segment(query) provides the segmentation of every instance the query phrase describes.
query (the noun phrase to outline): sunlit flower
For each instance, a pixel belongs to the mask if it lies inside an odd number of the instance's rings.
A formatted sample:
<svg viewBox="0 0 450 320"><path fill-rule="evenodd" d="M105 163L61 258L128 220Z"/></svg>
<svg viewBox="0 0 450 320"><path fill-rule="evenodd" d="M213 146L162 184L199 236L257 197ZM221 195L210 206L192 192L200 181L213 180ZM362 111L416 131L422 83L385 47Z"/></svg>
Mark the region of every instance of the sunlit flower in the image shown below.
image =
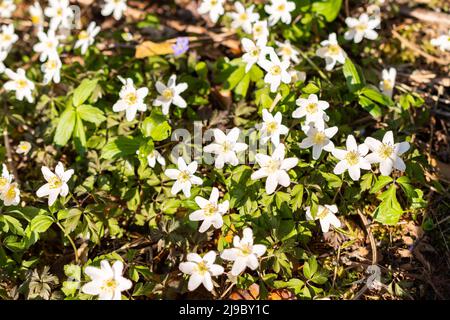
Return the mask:
<svg viewBox="0 0 450 320"><path fill-rule="evenodd" d="M316 94L310 94L307 99L301 98L296 99L296 105L300 107L293 112L292 117L295 118L301 118L305 117L305 123L308 124L312 123L316 124L323 125L324 121L328 121L328 117L324 111L329 107L329 103L323 100L319 100Z"/></svg>
<svg viewBox="0 0 450 320"><path fill-rule="evenodd" d="M19 154L23 154L24 156L28 154L31 149L32 146L31 145L28 141L20 141L20 142L16 150L17 153Z"/></svg>
<svg viewBox="0 0 450 320"><path fill-rule="evenodd" d="M167 86L162 83L163 82L157 81L156 84L156 88L159 94L152 104L155 106L162 106L162 113L166 116L169 112L169 108L171 104L173 104L181 108L186 108L187 106L186 101L179 95L185 91L188 87L187 83L182 83L176 84L176 76L174 73L169 79Z"/></svg>
<svg viewBox="0 0 450 320"><path fill-rule="evenodd" d="M276 24L280 20L286 24L290 24L292 19L290 12L294 11L296 6L294 2L289 1L285 0L271 0L271 4L264 7L265 11L269 14L269 25L272 26Z"/></svg>
<svg viewBox="0 0 450 320"><path fill-rule="evenodd" d="M142 111L142 112L147 110L147 106L144 101L144 100L148 93L148 88L144 87L137 89L135 87L132 79L128 78L122 87L119 94L120 99L114 104L112 108L114 112L120 112L125 110L126 116L127 121L131 121L135 118L137 111Z"/></svg>
<svg viewBox="0 0 450 320"><path fill-rule="evenodd" d="M2 193L7 190L7 188L14 178L12 174L10 174L5 164L2 164L2 174L0 178L0 193Z"/></svg>
<svg viewBox="0 0 450 320"><path fill-rule="evenodd" d="M299 54L298 50L294 48L291 44L289 40L287 40L283 43L284 42L275 41L275 42L278 47L277 52L282 58L282 60L286 60L294 62L294 63L298 64L300 61L298 56Z"/></svg>
<svg viewBox="0 0 450 320"><path fill-rule="evenodd" d="M13 44L18 40L18 36L15 34L13 25L12 23L10 24L1 26L0 39L0 51L9 51Z"/></svg>
<svg viewBox="0 0 450 320"><path fill-rule="evenodd" d="M344 64L347 56L343 49L338 45L336 33L330 33L328 40L321 41L321 47L316 51L316 55L320 57L325 59L326 65L326 70L331 71L337 63Z"/></svg>
<svg viewBox="0 0 450 320"><path fill-rule="evenodd" d="M0 74L4 72L6 68L3 62L6 58L8 54L8 52L6 51L1 51L0 49Z"/></svg>
<svg viewBox="0 0 450 320"><path fill-rule="evenodd" d="M60 26L64 28L71 29L72 25L72 21L74 17L74 13L71 8L69 0L49 0L49 6L45 8L44 12L46 16L51 19L50 24L50 29L56 30Z"/></svg>
<svg viewBox="0 0 450 320"><path fill-rule="evenodd" d="M47 60L47 58L52 59L58 56L57 47L58 49L59 41L55 34L55 30L49 29L47 33L40 31L38 33L39 42L33 46L33 50L40 53L40 61L43 62Z"/></svg>
<svg viewBox="0 0 450 320"><path fill-rule="evenodd" d="M233 166L237 165L239 161L236 154L237 152L241 152L247 149L247 144L237 142L240 132L239 128L233 128L227 135L219 129L214 129L214 135L215 141L204 148L204 152L216 154L215 163L215 167L219 169L223 168L224 164L228 163Z"/></svg>
<svg viewBox="0 0 450 320"><path fill-rule="evenodd" d="M253 5L246 9L240 2L235 2L235 6L236 12L229 13L232 19L231 27L234 29L242 28L244 32L249 34L252 33L252 23L259 20L259 14L253 12L255 6Z"/></svg>
<svg viewBox="0 0 450 320"><path fill-rule="evenodd" d="M176 195L179 191L183 191L185 197L189 198L191 194L191 189L192 185L202 185L203 183L202 179L194 175L196 173L198 165L196 161L192 161L188 166L182 157L179 157L177 163L177 169L166 169L164 172L165 175L171 179L175 179L176 180L173 185L171 191L172 195Z"/></svg>
<svg viewBox="0 0 450 320"><path fill-rule="evenodd" d="M224 260L230 261L234 261L231 272L232 276L237 276L241 273L248 267L252 270L256 270L259 265L258 259L263 256L266 251L266 246L261 244L254 244L253 233L252 229L246 227L243 231L243 235L242 240L238 235L234 236L233 240L233 244L234 248L228 249L223 250L220 257Z"/></svg>
<svg viewBox="0 0 450 320"><path fill-rule="evenodd" d="M352 40L353 38L354 43L359 43L365 38L370 40L374 40L378 37L378 33L374 29L380 25L380 19L377 17L373 17L369 18L369 17L366 13L362 13L359 18L347 17L345 21L350 30L345 32L344 37L347 40Z"/></svg>
<svg viewBox="0 0 450 320"><path fill-rule="evenodd" d="M263 143L267 143L270 139L274 145L278 145L280 142L280 135L284 135L288 133L288 128L282 124L282 117L281 112L277 112L274 117L267 109L263 109L262 112L263 123L262 123L260 128L261 134L261 139Z"/></svg>
<svg viewBox="0 0 450 320"><path fill-rule="evenodd" d="M259 63L264 60L266 56L269 52L273 51L273 48L266 46L265 39L256 42L256 43L249 39L243 38L241 41L245 53L242 57L242 59L246 64L245 70L247 74L254 64Z"/></svg>
<svg viewBox="0 0 450 320"><path fill-rule="evenodd" d="M124 265L119 259L111 266L107 260L102 260L100 263L100 268L91 266L87 266L84 271L92 280L82 286L81 291L86 294L93 295L98 295L98 300L121 300L121 292L128 290L132 287L132 282L122 276Z"/></svg>
<svg viewBox="0 0 450 320"><path fill-rule="evenodd" d="M288 84L291 80L291 76L287 70L288 70L290 63L288 60L281 61L274 51L269 53L270 60L265 59L259 62L259 65L267 72L264 78L265 83L270 84L270 88L271 92L276 92L281 82Z"/></svg>
<svg viewBox="0 0 450 320"><path fill-rule="evenodd" d="M55 173L52 172L48 167L44 166L41 169L43 175L47 183L42 186L37 190L36 195L39 197L44 197L48 196L48 205L51 206L53 205L59 195L64 197L68 195L69 189L67 183L70 179L74 173L74 170L72 169L65 171L62 163L59 161L55 169Z"/></svg>
<svg viewBox="0 0 450 320"><path fill-rule="evenodd" d="M306 217L308 221L315 220L319 220L321 228L324 233L329 231L331 225L337 228L341 227L341 223L339 219L335 215L338 211L337 205L319 205L317 213L314 218L312 215L311 209L309 206L305 208L306 210Z"/></svg>
<svg viewBox="0 0 450 320"><path fill-rule="evenodd" d="M60 73L62 66L61 60L60 60L58 56L54 56L56 57L51 58L46 62L42 64L41 69L43 73L44 71L44 79L43 84L48 84L51 80L55 83L59 83L60 81Z"/></svg>
<svg viewBox="0 0 450 320"><path fill-rule="evenodd" d="M0 0L0 18L11 18L12 14L16 8L16 5L14 4L14 0Z"/></svg>
<svg viewBox="0 0 450 320"><path fill-rule="evenodd" d="M262 38L266 42L269 35L268 25L267 20L262 20L254 23L252 27L252 36L254 41L260 41Z"/></svg>
<svg viewBox="0 0 450 320"><path fill-rule="evenodd" d="M312 154L314 160L318 160L323 150L330 152L334 149L334 144L330 139L338 132L338 128L336 126L328 128L324 128L323 124L318 124L311 125L307 133L307 138L303 139L299 146L304 149L308 148L313 147Z"/></svg>
<svg viewBox="0 0 450 320"><path fill-rule="evenodd" d="M40 4L38 1L35 1L29 8L30 18L31 16L31 22L32 22L34 26L38 26L39 27L43 26L44 22L44 14Z"/></svg>
<svg viewBox="0 0 450 320"><path fill-rule="evenodd" d="M367 155L369 150L367 145L363 144L357 145L356 141L353 135L348 135L346 143L346 150L339 149L335 148L332 153L336 158L340 160L335 167L333 172L336 174L341 174L348 170L350 176L352 180L357 181L360 177L360 173L361 169L367 170L371 170L371 164L363 157Z"/></svg>
<svg viewBox="0 0 450 320"><path fill-rule="evenodd" d="M29 103L33 103L32 91L34 90L35 86L33 82L27 79L26 75L24 70L20 68L15 72L7 68L5 71L5 73L11 81L6 82L3 87L7 91L15 91L16 99L22 101L25 97Z"/></svg>
<svg viewBox="0 0 450 320"><path fill-rule="evenodd" d="M19 204L20 202L20 191L18 187L17 183L11 183L5 188L4 192L0 193L0 198L5 206L11 206L11 205L15 206Z"/></svg>
<svg viewBox="0 0 450 320"><path fill-rule="evenodd" d="M391 98L393 93L394 85L395 87L396 75L397 73L395 68L392 68L388 69L384 69L382 72L382 80L379 85L380 89L385 95Z"/></svg>
<svg viewBox="0 0 450 320"><path fill-rule="evenodd" d="M162 166L166 166L166 162L163 156L155 149L154 150L150 152L147 156L147 161L150 167L154 168L157 162Z"/></svg>
<svg viewBox="0 0 450 320"><path fill-rule="evenodd" d="M81 54L85 55L84 54L87 52L88 47L92 45L95 41L95 36L99 33L101 29L100 26L96 26L96 22L91 22L88 27L87 30L82 30L78 35L78 39L75 44L74 48L81 48Z"/></svg>
<svg viewBox="0 0 450 320"><path fill-rule="evenodd" d="M119 20L121 19L123 14L126 10L127 8L127 4L126 0L105 0L105 3L102 9L101 14L104 16L108 16L112 14L115 20Z"/></svg>
<svg viewBox="0 0 450 320"><path fill-rule="evenodd" d="M294 69L289 70L289 72L291 76L291 82L295 84L296 82L300 81L304 82L306 79L306 74L305 72Z"/></svg>
<svg viewBox="0 0 450 320"><path fill-rule="evenodd" d="M450 32L449 30L448 34L444 34L439 36L439 37L432 39L431 39L430 43L434 46L439 47L440 50L445 51L450 51Z"/></svg>
<svg viewBox="0 0 450 320"><path fill-rule="evenodd" d="M272 194L275 190L278 185L285 187L289 186L291 182L290 178L287 172L298 164L298 159L294 157L285 159L285 148L284 144L280 143L276 147L271 156L266 155L257 153L254 160L259 164L260 168L255 172L251 175L251 179L254 180L261 179L267 177L265 185L265 189L267 194Z"/></svg>
<svg viewBox="0 0 450 320"><path fill-rule="evenodd" d="M221 228L223 224L223 220L222 216L228 211L230 201L226 200L219 204L218 202L219 198L219 191L217 188L213 187L209 200L199 196L195 197L195 201L200 208L200 210L196 210L189 215L189 219L192 221L203 221L200 226L199 232L202 233L208 230L212 226L216 229Z"/></svg>
<svg viewBox="0 0 450 320"><path fill-rule="evenodd" d="M198 13L200 14L204 14L209 13L210 18L213 23L216 23L220 17L224 14L224 9L223 5L225 1L226 0L203 0L201 4L198 9Z"/></svg>
<svg viewBox="0 0 450 320"><path fill-rule="evenodd" d="M404 153L409 150L410 146L408 142L394 143L393 131L387 131L383 138L382 142L378 140L371 137L366 138L365 143L369 148L373 152L365 157L369 163L380 163L380 170L381 174L385 176L389 176L394 168L400 171L405 171L406 167L405 162L399 157Z"/></svg>
<svg viewBox="0 0 450 320"><path fill-rule="evenodd" d="M224 271L223 267L217 264L214 264L217 255L215 251L210 251L202 257L195 253L189 253L187 256L187 262L180 263L179 268L183 273L190 275L190 278L188 284L188 290L192 291L198 288L202 284L209 291L213 291L213 286L212 277L221 275Z"/></svg>

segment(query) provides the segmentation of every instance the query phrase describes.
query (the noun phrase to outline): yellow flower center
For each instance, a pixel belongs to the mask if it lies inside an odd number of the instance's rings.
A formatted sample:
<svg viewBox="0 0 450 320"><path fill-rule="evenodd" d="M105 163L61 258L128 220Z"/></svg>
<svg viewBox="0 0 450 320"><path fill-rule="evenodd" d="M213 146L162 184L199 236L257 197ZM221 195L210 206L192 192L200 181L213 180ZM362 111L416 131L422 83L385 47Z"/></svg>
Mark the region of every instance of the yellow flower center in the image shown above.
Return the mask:
<svg viewBox="0 0 450 320"><path fill-rule="evenodd" d="M62 8L58 8L57 10L57 14L58 16L62 16L63 12Z"/></svg>
<svg viewBox="0 0 450 320"><path fill-rule="evenodd" d="M322 144L324 143L326 139L326 135L322 132L319 132L315 133L315 134L313 138L313 142L316 144Z"/></svg>
<svg viewBox="0 0 450 320"><path fill-rule="evenodd" d="M259 48L253 48L250 52L251 56L256 57L258 57L260 52Z"/></svg>
<svg viewBox="0 0 450 320"><path fill-rule="evenodd" d="M313 114L317 112L318 110L317 104L313 103L311 103L306 106L306 110L309 114Z"/></svg>
<svg viewBox="0 0 450 320"><path fill-rule="evenodd" d="M241 255L246 256L250 255L252 252L252 248L248 245L242 245L240 249Z"/></svg>
<svg viewBox="0 0 450 320"><path fill-rule="evenodd" d="M260 35L258 34L262 33L262 27L258 25L259 26L255 26L254 28L254 32L256 35Z"/></svg>
<svg viewBox="0 0 450 320"><path fill-rule="evenodd" d="M12 40L12 36L8 34L4 34L2 35L3 41L8 42L6 41L10 41Z"/></svg>
<svg viewBox="0 0 450 320"><path fill-rule="evenodd" d="M392 146L385 144L383 144L378 151L379 156L383 159L387 159L387 158L391 157L392 153L394 152L394 148Z"/></svg>
<svg viewBox="0 0 450 320"><path fill-rule="evenodd" d="M285 11L285 4L281 4L277 6L277 10L281 12Z"/></svg>
<svg viewBox="0 0 450 320"><path fill-rule="evenodd" d="M317 215L317 216L319 219L323 219L327 216L329 212L328 208L324 207L324 209L323 210L318 212Z"/></svg>
<svg viewBox="0 0 450 320"><path fill-rule="evenodd" d="M124 99L129 106L136 104L137 100L137 95L134 93L128 93L125 97Z"/></svg>
<svg viewBox="0 0 450 320"><path fill-rule="evenodd" d="M359 154L355 151L351 151L346 154L345 159L348 163L348 164L352 166L358 164L359 160Z"/></svg>
<svg viewBox="0 0 450 320"><path fill-rule="evenodd" d="M2 188L7 185L8 182L6 178L2 177L0 177L0 188Z"/></svg>
<svg viewBox="0 0 450 320"><path fill-rule="evenodd" d="M185 182L189 180L190 178L190 173L186 170L182 171L181 171L178 176L178 180L182 181L180 182Z"/></svg>
<svg viewBox="0 0 450 320"><path fill-rule="evenodd" d="M211 0L210 2L211 6L214 6L218 4L218 0Z"/></svg>
<svg viewBox="0 0 450 320"><path fill-rule="evenodd" d="M57 64L56 60L49 60L46 64L47 69L53 70L57 68Z"/></svg>
<svg viewBox="0 0 450 320"><path fill-rule="evenodd" d="M267 124L267 132L270 134L275 132L278 128L278 123L274 121Z"/></svg>
<svg viewBox="0 0 450 320"><path fill-rule="evenodd" d="M247 13L244 13L240 14L239 18L241 21L245 21L248 20L248 16Z"/></svg>
<svg viewBox="0 0 450 320"><path fill-rule="evenodd" d="M103 288L101 289L109 291L114 291L117 287L118 286L117 282L113 279L107 279L109 280L105 280L103 284Z"/></svg>
<svg viewBox="0 0 450 320"><path fill-rule="evenodd" d="M281 74L281 67L277 65L273 66L272 66L270 70L270 72L271 74L276 76Z"/></svg>
<svg viewBox="0 0 450 320"><path fill-rule="evenodd" d="M31 16L31 20L33 24L38 24L42 21L41 20L40 16L36 15L32 15L34 16Z"/></svg>
<svg viewBox="0 0 450 320"><path fill-rule="evenodd" d="M60 178L56 176L52 176L48 182L50 188L53 189L57 189L61 187L62 186L62 182Z"/></svg>
<svg viewBox="0 0 450 320"><path fill-rule="evenodd" d="M203 209L204 215L207 216L213 216L217 211L217 207L213 204L209 203Z"/></svg>
<svg viewBox="0 0 450 320"><path fill-rule="evenodd" d="M27 145L24 144L20 146L20 149L24 151L27 151L29 149Z"/></svg>
<svg viewBox="0 0 450 320"><path fill-rule="evenodd" d="M284 46L282 49L282 55L291 56L293 52L291 48L287 46Z"/></svg>
<svg viewBox="0 0 450 320"><path fill-rule="evenodd" d="M78 36L78 39L81 40L87 39L89 37L88 33L84 30L80 32Z"/></svg>
<svg viewBox="0 0 450 320"><path fill-rule="evenodd" d="M232 145L230 142L226 141L222 144L223 150L223 152L227 152L232 151L233 146Z"/></svg>
<svg viewBox="0 0 450 320"><path fill-rule="evenodd" d="M390 80L387 79L383 81L383 85L386 90L391 90L393 88L392 83Z"/></svg>
<svg viewBox="0 0 450 320"><path fill-rule="evenodd" d="M162 94L163 97L167 100L168 100L172 99L174 95L173 96L173 91L170 89L168 88L164 90Z"/></svg>
<svg viewBox="0 0 450 320"><path fill-rule="evenodd" d="M363 32L367 30L367 25L363 23L360 24L356 26L356 30L360 32Z"/></svg>
<svg viewBox="0 0 450 320"><path fill-rule="evenodd" d="M198 263L197 264L197 271L201 274L203 274L209 271L209 270L206 264L204 264L206 263L202 261Z"/></svg>
<svg viewBox="0 0 450 320"><path fill-rule="evenodd" d="M274 160L272 159L270 160L269 160L266 167L268 172L270 173L274 173L274 172L278 171L278 170L280 166L280 162L278 160Z"/></svg>
<svg viewBox="0 0 450 320"><path fill-rule="evenodd" d="M328 53L331 55L338 55L340 53L341 49L339 45L329 45L328 48Z"/></svg>
<svg viewBox="0 0 450 320"><path fill-rule="evenodd" d="M16 83L19 89L23 89L27 87L28 84L26 80L22 79L20 79L16 81Z"/></svg>
<svg viewBox="0 0 450 320"><path fill-rule="evenodd" d="M16 196L16 192L15 188L16 189L14 185L11 185L6 193L6 198L11 199L15 198Z"/></svg>

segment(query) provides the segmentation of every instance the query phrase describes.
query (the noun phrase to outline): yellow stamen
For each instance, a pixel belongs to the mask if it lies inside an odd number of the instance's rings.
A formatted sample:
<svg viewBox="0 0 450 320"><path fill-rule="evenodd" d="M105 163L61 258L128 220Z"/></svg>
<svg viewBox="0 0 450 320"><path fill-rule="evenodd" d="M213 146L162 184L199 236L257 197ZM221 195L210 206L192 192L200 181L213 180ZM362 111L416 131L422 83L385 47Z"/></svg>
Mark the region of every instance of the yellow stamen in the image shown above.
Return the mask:
<svg viewBox="0 0 450 320"><path fill-rule="evenodd" d="M346 154L345 159L348 163L348 164L352 166L358 164L359 160L359 154L355 151L351 151Z"/></svg>

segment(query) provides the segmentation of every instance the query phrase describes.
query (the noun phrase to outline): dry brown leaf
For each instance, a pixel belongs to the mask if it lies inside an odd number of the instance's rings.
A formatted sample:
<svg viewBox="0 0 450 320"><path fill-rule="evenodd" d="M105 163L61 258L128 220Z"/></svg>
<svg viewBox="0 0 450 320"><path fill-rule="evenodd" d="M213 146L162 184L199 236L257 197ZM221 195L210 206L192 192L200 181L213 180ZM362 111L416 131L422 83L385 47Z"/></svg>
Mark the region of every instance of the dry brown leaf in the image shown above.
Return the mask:
<svg viewBox="0 0 450 320"><path fill-rule="evenodd" d="M136 51L135 56L136 58L140 59L153 56L169 54L173 54L174 52L173 47L172 49L173 43L173 41L169 40L168 41L157 43L150 41L146 41L136 47Z"/></svg>
<svg viewBox="0 0 450 320"><path fill-rule="evenodd" d="M232 300L254 300L258 299L259 295L259 285L255 283L250 286L248 290L243 290L239 289L230 294L229 299Z"/></svg>
<svg viewBox="0 0 450 320"><path fill-rule="evenodd" d="M295 295L290 291L286 289L278 289L271 291L268 297L268 300L295 300Z"/></svg>
<svg viewBox="0 0 450 320"><path fill-rule="evenodd" d="M435 158L431 157L430 160L430 164L436 171L438 175L441 179L445 181L450 182L450 164L449 164L442 162Z"/></svg>

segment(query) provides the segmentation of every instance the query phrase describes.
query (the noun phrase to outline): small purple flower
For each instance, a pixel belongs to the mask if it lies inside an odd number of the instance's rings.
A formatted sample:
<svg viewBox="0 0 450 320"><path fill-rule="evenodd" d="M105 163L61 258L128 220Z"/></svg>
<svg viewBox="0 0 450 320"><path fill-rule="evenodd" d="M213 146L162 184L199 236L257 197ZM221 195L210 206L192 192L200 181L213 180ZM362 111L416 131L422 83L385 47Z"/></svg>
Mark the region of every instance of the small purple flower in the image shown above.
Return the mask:
<svg viewBox="0 0 450 320"><path fill-rule="evenodd" d="M189 49L189 41L188 37L178 37L176 40L176 42L172 47L174 51L174 54L176 57L181 55L188 51Z"/></svg>

